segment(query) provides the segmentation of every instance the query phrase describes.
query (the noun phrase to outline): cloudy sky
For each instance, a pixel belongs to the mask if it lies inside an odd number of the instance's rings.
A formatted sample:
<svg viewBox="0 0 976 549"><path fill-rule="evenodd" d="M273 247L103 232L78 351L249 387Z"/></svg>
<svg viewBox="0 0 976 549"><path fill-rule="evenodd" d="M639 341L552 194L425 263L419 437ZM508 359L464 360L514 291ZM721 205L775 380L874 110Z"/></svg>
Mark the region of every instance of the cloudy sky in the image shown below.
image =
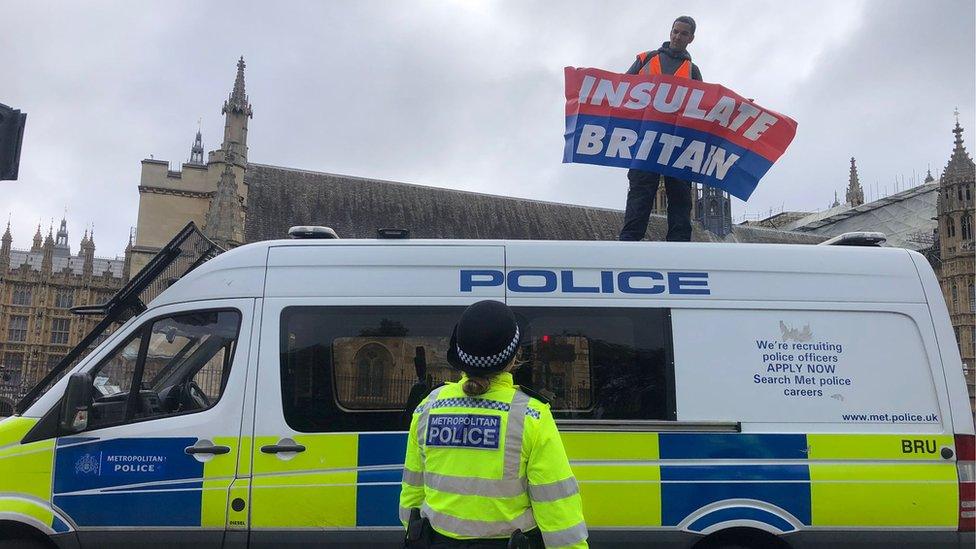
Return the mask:
<svg viewBox="0 0 976 549"><path fill-rule="evenodd" d="M176 2L59 2L2 0L6 23L0 37L0 101L29 113L18 182L0 182L0 214L10 215L15 247L27 247L39 221L45 228L67 208L73 252L86 225L95 226L97 256L119 255L137 216L140 160L151 156L174 163L185 161L200 118L207 151L218 147L224 124L219 110L232 85L237 57L245 56L247 89L255 113L249 131L249 160L253 162L513 196L622 209L627 190L623 169L561 163L564 122L563 66L583 66L625 71L637 52L661 46L676 15L689 14L698 22L697 38L689 48L706 81L722 84L798 121L798 136L747 203L732 199L735 218L777 210L823 210L846 187L850 157L855 155L867 198L894 191L895 180L922 179L929 165L937 176L952 150L953 109L958 106L969 152L975 152L976 74L973 0L653 2L555 1L486 1Z"/></svg>

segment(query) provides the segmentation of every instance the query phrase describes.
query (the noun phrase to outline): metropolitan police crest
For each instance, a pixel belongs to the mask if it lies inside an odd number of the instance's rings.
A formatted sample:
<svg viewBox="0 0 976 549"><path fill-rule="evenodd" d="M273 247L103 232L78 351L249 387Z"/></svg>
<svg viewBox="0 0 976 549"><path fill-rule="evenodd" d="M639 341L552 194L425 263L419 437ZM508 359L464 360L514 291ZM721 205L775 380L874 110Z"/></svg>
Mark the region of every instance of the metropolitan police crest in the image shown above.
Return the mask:
<svg viewBox="0 0 976 549"><path fill-rule="evenodd" d="M75 469L75 473L90 474L95 474L99 472L100 467L100 463L98 458L91 454L85 454L76 462Z"/></svg>

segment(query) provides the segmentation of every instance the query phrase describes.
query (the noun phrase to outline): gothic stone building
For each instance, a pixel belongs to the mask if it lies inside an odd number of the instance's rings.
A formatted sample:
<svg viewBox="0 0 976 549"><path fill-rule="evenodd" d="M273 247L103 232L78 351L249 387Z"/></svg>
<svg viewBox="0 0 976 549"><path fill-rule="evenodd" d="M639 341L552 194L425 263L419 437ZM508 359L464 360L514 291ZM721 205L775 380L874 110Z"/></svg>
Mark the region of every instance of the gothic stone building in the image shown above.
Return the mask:
<svg viewBox="0 0 976 549"><path fill-rule="evenodd" d="M970 394L973 399L976 374L976 285L976 252L974 246L974 195L976 188L976 166L963 145L962 130L957 120L953 131L955 138L952 154L938 182L937 216L938 224L938 255L929 256L937 271L955 333L963 363L968 366L967 381L970 386Z"/></svg>
<svg viewBox="0 0 976 549"><path fill-rule="evenodd" d="M98 318L73 316L69 309L75 306L104 303L123 285L129 257L128 250L124 259L95 257L94 236L86 232L81 241L79 253L73 256L69 246L66 222L63 218L56 236L51 231L42 239L40 226L34 236L31 248L27 250L13 249L9 222L0 242L0 417L11 414L13 402L45 374L95 326Z"/></svg>

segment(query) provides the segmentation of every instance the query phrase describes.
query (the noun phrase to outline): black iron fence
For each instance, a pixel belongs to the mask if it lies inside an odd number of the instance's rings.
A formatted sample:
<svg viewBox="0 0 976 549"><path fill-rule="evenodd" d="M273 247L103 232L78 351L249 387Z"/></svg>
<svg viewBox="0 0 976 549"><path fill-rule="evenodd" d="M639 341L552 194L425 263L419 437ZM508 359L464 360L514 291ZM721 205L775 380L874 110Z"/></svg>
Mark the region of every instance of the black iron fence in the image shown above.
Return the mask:
<svg viewBox="0 0 976 549"><path fill-rule="evenodd" d="M26 393L29 388L20 384L8 383L0 383L0 418L7 417L13 414L15 403Z"/></svg>

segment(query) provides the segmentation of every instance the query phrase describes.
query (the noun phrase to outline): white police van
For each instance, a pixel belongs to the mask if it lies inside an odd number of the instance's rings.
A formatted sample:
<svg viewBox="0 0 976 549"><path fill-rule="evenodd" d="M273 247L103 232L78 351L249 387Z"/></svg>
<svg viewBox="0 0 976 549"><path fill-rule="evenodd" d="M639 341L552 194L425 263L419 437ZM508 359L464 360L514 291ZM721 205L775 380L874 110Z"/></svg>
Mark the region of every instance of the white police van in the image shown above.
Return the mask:
<svg viewBox="0 0 976 549"><path fill-rule="evenodd" d="M466 305L490 297L513 306L525 335L517 381L548 396L578 480L593 547L942 547L973 547L975 431L959 355L939 285L922 255L902 249L826 246L588 242L303 239L260 242L243 246L198 265L143 307L133 296L160 280L158 276L116 300L113 311L140 311L47 389L31 393L14 416L0 423L0 538L17 547L164 547L192 543L195 547L396 546L403 537L396 507L411 409L434 385L457 377L444 358L453 324Z"/></svg>

